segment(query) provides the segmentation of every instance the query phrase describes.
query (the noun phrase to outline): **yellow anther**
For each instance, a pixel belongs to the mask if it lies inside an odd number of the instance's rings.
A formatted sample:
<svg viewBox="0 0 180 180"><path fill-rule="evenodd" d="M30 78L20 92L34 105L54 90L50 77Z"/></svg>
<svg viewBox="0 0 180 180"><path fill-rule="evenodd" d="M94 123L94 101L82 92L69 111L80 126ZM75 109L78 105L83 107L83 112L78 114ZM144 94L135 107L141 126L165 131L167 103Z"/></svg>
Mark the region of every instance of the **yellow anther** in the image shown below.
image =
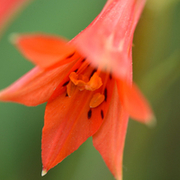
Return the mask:
<svg viewBox="0 0 180 180"><path fill-rule="evenodd" d="M88 90L93 91L100 88L102 85L103 84L101 79L96 72L95 72L88 83L85 85L85 89Z"/></svg>
<svg viewBox="0 0 180 180"><path fill-rule="evenodd" d="M88 82L88 78L85 76L80 74L79 76L77 73L73 72L69 75L70 80L75 84L73 85L76 85L80 91L84 90L85 88L86 83Z"/></svg>
<svg viewBox="0 0 180 180"><path fill-rule="evenodd" d="M75 86L76 87L81 91L85 89L90 91L94 91L98 89L102 86L102 81L100 77L99 77L97 73L94 73L92 77L91 77L89 81L88 77L81 74L79 76L76 72L72 72L69 76L70 80L69 84L67 86L67 92L68 96L71 96L73 91L75 90Z"/></svg>
<svg viewBox="0 0 180 180"><path fill-rule="evenodd" d="M103 94L97 93L95 94L94 94L91 100L89 106L90 104L90 108L94 108L98 106L104 101L105 97Z"/></svg>
<svg viewBox="0 0 180 180"><path fill-rule="evenodd" d="M78 74L74 72L70 72L72 73L69 75L70 80L76 85L77 85L78 78Z"/></svg>

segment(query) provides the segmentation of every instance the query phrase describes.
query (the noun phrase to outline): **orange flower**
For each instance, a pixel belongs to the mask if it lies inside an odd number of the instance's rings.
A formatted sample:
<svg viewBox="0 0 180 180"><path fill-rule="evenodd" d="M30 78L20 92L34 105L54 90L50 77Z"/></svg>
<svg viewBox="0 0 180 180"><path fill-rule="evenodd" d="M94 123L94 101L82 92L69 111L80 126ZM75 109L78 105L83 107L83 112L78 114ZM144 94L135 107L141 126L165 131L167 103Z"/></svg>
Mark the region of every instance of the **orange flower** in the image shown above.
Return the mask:
<svg viewBox="0 0 180 180"><path fill-rule="evenodd" d="M97 18L83 31L72 40L68 42L61 38L53 36L41 34L17 35L12 38L14 43L26 58L36 64L36 67L9 87L0 92L0 100L21 103L31 107L42 103L47 102L45 113L45 121L42 136L42 156L43 168L42 175L46 174L47 171L59 163L66 157L77 149L88 137L92 136L95 148L99 151L108 167L117 180L122 180L122 161L124 144L128 121L129 116L141 122L148 124L153 117L152 112L148 104L137 88L132 82L132 42L134 30L146 0L109 0Z"/></svg>

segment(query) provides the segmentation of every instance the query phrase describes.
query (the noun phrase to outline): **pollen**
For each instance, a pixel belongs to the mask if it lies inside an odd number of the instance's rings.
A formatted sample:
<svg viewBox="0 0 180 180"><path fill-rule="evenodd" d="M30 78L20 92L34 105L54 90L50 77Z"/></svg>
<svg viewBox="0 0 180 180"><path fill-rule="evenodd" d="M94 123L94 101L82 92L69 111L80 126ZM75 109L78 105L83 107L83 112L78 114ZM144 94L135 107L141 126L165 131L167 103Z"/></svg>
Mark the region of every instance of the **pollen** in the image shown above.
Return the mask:
<svg viewBox="0 0 180 180"><path fill-rule="evenodd" d="M89 91L93 91L97 90L103 85L102 80L98 73L97 73L95 69L92 74L91 72L90 80L88 77L90 77L83 74L79 74L76 72L71 72L69 76L70 80L67 85L67 94L70 98L73 95L77 87L80 91L86 90ZM98 93L100 92L95 92L91 99L89 104L90 108L95 108L99 106L103 101L105 101L107 97L106 93L104 94ZM90 116L89 114L88 118Z"/></svg>
<svg viewBox="0 0 180 180"><path fill-rule="evenodd" d="M102 86L103 82L102 84L102 79L100 78L96 72L95 72L92 77L91 77L89 82L86 84L85 89L92 91L94 91L98 89Z"/></svg>
<svg viewBox="0 0 180 180"><path fill-rule="evenodd" d="M85 88L85 86L88 81L88 77L85 76L81 74L79 76L76 72L72 72L69 76L70 80L74 83L73 84L77 86L80 91L84 90Z"/></svg>
<svg viewBox="0 0 180 180"><path fill-rule="evenodd" d="M77 86L80 91L84 90L85 89L90 91L94 91L100 88L102 85L103 84L102 81L101 77L99 77L99 75L95 72L92 76L88 82L88 77L84 75L80 74L79 76L76 72L72 72L69 76L70 80L74 83L73 84Z"/></svg>
<svg viewBox="0 0 180 180"><path fill-rule="evenodd" d="M104 101L105 97L103 94L97 93L95 94L94 94L91 100L89 106L90 104L90 108L94 108L98 106Z"/></svg>

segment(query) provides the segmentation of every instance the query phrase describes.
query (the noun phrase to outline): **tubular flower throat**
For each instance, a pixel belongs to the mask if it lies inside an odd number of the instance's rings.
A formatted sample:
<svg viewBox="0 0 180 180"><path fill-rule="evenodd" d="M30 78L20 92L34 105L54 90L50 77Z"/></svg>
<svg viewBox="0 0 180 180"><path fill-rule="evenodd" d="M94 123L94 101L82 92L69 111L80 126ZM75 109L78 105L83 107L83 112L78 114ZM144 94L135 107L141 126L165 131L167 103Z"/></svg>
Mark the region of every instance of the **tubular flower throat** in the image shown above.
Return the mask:
<svg viewBox="0 0 180 180"><path fill-rule="evenodd" d="M32 70L8 87L0 92L0 100L20 103L29 106L35 106L47 102L44 119L44 125L42 133L42 162L43 166L42 175L44 175L52 168L77 149L88 138L92 136L94 146L99 152L110 170L117 180L122 180L122 165L124 144L127 128L129 116L138 121L147 124L152 124L153 114L149 105L137 87L132 81L132 43L134 31L146 0L108 0L102 11L90 25L73 39L68 42L62 38L50 35L40 34L35 34L13 35L11 39L18 49L25 57L36 65Z"/></svg>

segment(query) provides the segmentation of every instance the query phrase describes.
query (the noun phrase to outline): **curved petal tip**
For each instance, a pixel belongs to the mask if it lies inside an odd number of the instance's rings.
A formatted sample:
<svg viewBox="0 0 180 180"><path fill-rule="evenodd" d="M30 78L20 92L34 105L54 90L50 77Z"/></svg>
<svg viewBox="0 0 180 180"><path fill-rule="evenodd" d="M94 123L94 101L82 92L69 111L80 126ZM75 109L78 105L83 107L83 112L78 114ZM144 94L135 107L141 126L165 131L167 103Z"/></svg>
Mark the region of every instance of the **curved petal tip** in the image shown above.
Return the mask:
<svg viewBox="0 0 180 180"><path fill-rule="evenodd" d="M154 128L156 126L157 122L156 117L154 115L150 115L152 116L148 118L145 124L149 127L152 128Z"/></svg>
<svg viewBox="0 0 180 180"><path fill-rule="evenodd" d="M10 37L8 38L10 43L15 44L16 44L17 40L18 39L20 35L17 33L12 33L8 36Z"/></svg>
<svg viewBox="0 0 180 180"><path fill-rule="evenodd" d="M45 176L47 174L47 170L45 169L43 169L41 173L41 176Z"/></svg>

